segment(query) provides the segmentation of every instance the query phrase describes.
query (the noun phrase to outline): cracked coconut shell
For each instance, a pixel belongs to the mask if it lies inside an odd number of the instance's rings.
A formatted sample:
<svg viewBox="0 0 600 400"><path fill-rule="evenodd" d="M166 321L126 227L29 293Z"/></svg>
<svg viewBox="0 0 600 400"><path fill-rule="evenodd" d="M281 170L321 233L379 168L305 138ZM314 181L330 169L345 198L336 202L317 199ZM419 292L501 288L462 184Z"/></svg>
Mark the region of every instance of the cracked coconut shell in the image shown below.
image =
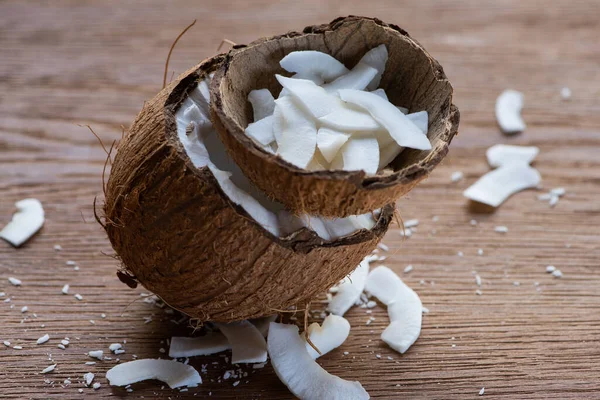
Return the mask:
<svg viewBox="0 0 600 400"><path fill-rule="evenodd" d="M230 51L221 67L216 74L211 87L213 121L229 153L249 179L267 194L295 212L338 217L364 213L394 202L427 176L448 152L448 147L459 127L459 111L452 103L453 89L439 63L427 53L423 47L398 26L387 24L377 19L352 16L333 20L330 24L306 27L302 33L292 32L283 35L261 39ZM320 171L312 172L299 168L260 148L245 133L245 128L252 120L252 111L247 99L249 92L254 89L268 88L272 93L279 93L281 88L274 74L291 75L281 68L279 61L290 52L301 50L316 50L330 54L351 69L366 52L381 44L388 47L389 58L380 84L393 104L406 107L412 112L426 110L429 116L428 135L433 149L426 151L406 149L383 170L373 176L367 176L364 171Z"/></svg>
<svg viewBox="0 0 600 400"><path fill-rule="evenodd" d="M285 237L275 237L252 219L246 211L229 200L208 167L196 168L188 157L177 135L175 113L182 102L206 75L218 68L225 58L221 55L207 60L183 74L144 106L131 127L127 136L120 142L107 185L104 209L104 227L115 251L122 261L124 269L145 287L155 293L169 305L201 321L216 321L225 322L264 316L293 305L302 306L350 273L377 244L388 228L393 212L392 205L383 207L372 230L363 229L337 240L325 241L308 229L303 228Z"/></svg>

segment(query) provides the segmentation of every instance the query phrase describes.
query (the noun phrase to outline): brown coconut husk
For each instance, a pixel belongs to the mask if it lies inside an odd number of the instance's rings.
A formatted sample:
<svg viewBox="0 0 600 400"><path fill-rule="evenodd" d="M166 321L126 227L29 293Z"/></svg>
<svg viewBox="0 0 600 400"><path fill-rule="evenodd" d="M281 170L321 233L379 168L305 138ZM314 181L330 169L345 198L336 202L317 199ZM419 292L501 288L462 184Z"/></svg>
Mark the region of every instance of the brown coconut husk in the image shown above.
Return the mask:
<svg viewBox="0 0 600 400"><path fill-rule="evenodd" d="M459 111L452 103L453 90L440 65L423 47L398 26L387 24L377 19L351 16L336 19L329 24L304 28L303 33L291 32L284 35L261 39L230 51L212 83L211 94L213 101L211 109L215 125L229 153L250 180L270 196L297 213L307 212L311 214L340 217L368 212L394 202L427 176L448 152L448 146L457 132L459 123ZM392 103L409 108L410 112L426 110L429 115L428 136L432 144L432 151L406 149L382 171L374 176L368 176L362 171L322 171L310 172L299 168L257 146L243 131L252 120L252 109L246 97L251 90L267 88L276 95L281 89L274 74L291 75L280 67L279 62L286 54L299 50L316 50L330 54L351 69L366 52L381 44L387 44L389 57L381 83Z"/></svg>
<svg viewBox="0 0 600 400"><path fill-rule="evenodd" d="M384 206L372 231L363 230L331 242L325 242L313 232L304 228L284 238L275 237L258 224L241 208L227 199L209 168L194 168L177 136L174 112L198 82L222 63L224 56L217 56L205 61L183 74L144 106L124 139L120 142L107 185L104 208L106 232L116 252L123 262L128 284L132 283L132 276L144 286L162 298L167 304L203 322L207 320L225 322L274 314L274 310L307 303L351 272L366 255L370 253L385 233L392 218L392 205Z"/></svg>

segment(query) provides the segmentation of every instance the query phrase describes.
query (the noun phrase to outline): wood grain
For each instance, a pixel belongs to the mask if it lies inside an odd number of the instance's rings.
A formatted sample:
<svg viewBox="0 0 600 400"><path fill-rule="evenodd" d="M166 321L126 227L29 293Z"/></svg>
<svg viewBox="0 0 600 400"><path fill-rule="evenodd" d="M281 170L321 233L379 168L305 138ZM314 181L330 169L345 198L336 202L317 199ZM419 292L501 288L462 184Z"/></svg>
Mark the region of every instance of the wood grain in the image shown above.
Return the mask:
<svg viewBox="0 0 600 400"><path fill-rule="evenodd" d="M48 214L44 229L29 243L18 251L0 242L0 289L11 303L0 302L0 338L24 349L0 348L0 398L80 398L79 387L87 397L188 398L192 397L279 399L291 397L269 367L253 371L235 388L232 380L216 382L229 366L220 355L191 360L192 365L210 364L202 386L179 394L153 381L135 385L132 393L108 387L104 375L115 360L85 366L87 350L103 349L107 354L110 343L128 340L120 360L160 356L168 337L190 331L169 321L177 317L139 299L143 289L130 290L114 277L117 265L103 231L93 220L92 200L101 193L101 176L105 155L95 138L78 124L91 124L106 144L119 137L146 100L160 89L164 60L174 37L196 17L199 22L180 42L170 66L179 73L214 52L224 37L243 44L256 38L331 20L338 15L357 14L376 16L405 28L441 62L456 91L455 102L461 110L461 130L446 161L399 205L403 217L422 221L413 237L403 242L396 228L384 240L391 248L385 263L400 273L410 263L415 270L402 276L429 309L419 341L402 357L389 349L378 339L388 320L383 308L373 309L376 320L367 327L365 309L352 309L348 315L353 328L347 343L318 361L329 371L344 378L359 380L374 398L474 399L482 386L487 398L542 399L600 399L600 109L600 27L597 1L432 1L329 2L205 1L201 2L35 1L6 0L0 3L0 226L9 221L17 199L39 197ZM568 192L554 209L537 200L534 190L514 196L493 214L474 214L460 193L488 169L484 154L488 147L498 142L540 146L536 165L543 177L544 188L564 186ZM492 111L497 94L509 87L525 92L524 116L529 129L510 139L499 134ZM80 384L84 373L93 372L102 386L97 392ZM544 271L548 264L563 270L564 278L555 279ZM572 88L573 99L564 102L558 93L563 85ZM459 170L466 174L462 182L450 183L450 173ZM477 271L483 281L480 297L471 271ZM12 275L24 281L22 287L12 287L6 279ZM65 351L55 347L66 335L72 342ZM53 373L41 376L40 371L55 361L58 365ZM35 340L47 332L52 338L47 344L35 345ZM494 233L495 225L508 225L508 234ZM64 283L71 284L70 295L60 294ZM78 262L79 272L65 264L68 259ZM63 246L61 253L53 250L55 243ZM72 384L63 388L65 378L71 378Z"/></svg>

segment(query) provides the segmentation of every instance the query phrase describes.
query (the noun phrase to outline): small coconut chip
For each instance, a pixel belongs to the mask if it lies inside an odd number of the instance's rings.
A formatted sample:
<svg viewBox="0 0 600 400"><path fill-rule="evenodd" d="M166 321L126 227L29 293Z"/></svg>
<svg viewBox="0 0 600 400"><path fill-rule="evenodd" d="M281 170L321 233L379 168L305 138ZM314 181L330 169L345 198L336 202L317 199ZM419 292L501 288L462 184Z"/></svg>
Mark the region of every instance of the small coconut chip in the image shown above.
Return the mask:
<svg viewBox="0 0 600 400"><path fill-rule="evenodd" d="M23 306L21 309L21 313L26 313L28 310L28 306Z"/></svg>
<svg viewBox="0 0 600 400"><path fill-rule="evenodd" d="M152 379L156 379L165 383L172 389L184 386L192 387L202 383L202 380L198 372L191 366L171 360L151 359L142 359L119 364L112 368L105 374L111 386L125 386L142 381Z"/></svg>
<svg viewBox="0 0 600 400"><path fill-rule="evenodd" d="M268 350L272 366L278 377L296 397L306 400L318 400L322 399L335 400L344 400L351 399L356 400L369 399L369 395L359 382L347 381L330 374L317 364L306 350L306 343L299 335L297 326L272 322L270 326L268 340Z"/></svg>
<svg viewBox="0 0 600 400"><path fill-rule="evenodd" d="M526 126L521 117L521 110L523 106L523 93L513 90L504 90L497 99L495 109L497 121L502 131L506 134L512 134L524 131Z"/></svg>
<svg viewBox="0 0 600 400"><path fill-rule="evenodd" d="M109 346L109 350L114 353L115 352L118 350L122 349L122 345L119 343L114 343L110 345Z"/></svg>
<svg viewBox="0 0 600 400"><path fill-rule="evenodd" d="M205 335L198 337L172 337L170 343L169 352L169 356L173 358L179 358L215 354L232 348L229 342L223 334L219 332L210 332Z"/></svg>
<svg viewBox="0 0 600 400"><path fill-rule="evenodd" d="M83 296L79 294L75 294L74 297L78 300L80 301L83 300Z"/></svg>
<svg viewBox="0 0 600 400"><path fill-rule="evenodd" d="M267 347L265 339L259 330L251 323L245 320L228 323L229 324L219 323L215 324L221 331L228 340L231 345L232 351L232 364L247 363L258 363L267 361Z"/></svg>
<svg viewBox="0 0 600 400"><path fill-rule="evenodd" d="M555 271L557 267L550 265L546 267L546 271L547 273L551 273Z"/></svg>
<svg viewBox="0 0 600 400"><path fill-rule="evenodd" d="M94 390L98 390L101 386L102 385L98 382L97 382L95 383L94 383L92 387L93 387Z"/></svg>
<svg viewBox="0 0 600 400"><path fill-rule="evenodd" d="M454 183L458 182L463 179L464 175L463 172L459 171L456 171L452 173L451 177L451 181Z"/></svg>
<svg viewBox="0 0 600 400"><path fill-rule="evenodd" d="M541 181L541 177L538 171L525 163L518 162L502 166L486 174L482 177L474 184L464 191L464 196L474 201L494 207L498 207L502 203L509 197L514 194L525 189L537 187Z"/></svg>
<svg viewBox="0 0 600 400"><path fill-rule="evenodd" d="M85 383L85 385L89 387L92 383L95 377L95 376L93 373L89 372L83 375L83 376Z"/></svg>
<svg viewBox="0 0 600 400"><path fill-rule="evenodd" d="M326 317L321 326L316 322L307 327L308 336L311 342L316 346L320 353L320 354L306 341L306 348L312 358L315 359L326 354L344 343L348 336L350 331L350 324L345 318L335 315L330 315ZM301 336L305 339L306 332Z"/></svg>
<svg viewBox="0 0 600 400"><path fill-rule="evenodd" d="M482 387L479 392L478 394L479 396L483 396L485 392L485 387Z"/></svg>
<svg viewBox="0 0 600 400"><path fill-rule="evenodd" d="M62 289L62 291L61 289L62 294L67 295L69 291L69 285L67 284L65 284Z"/></svg>
<svg viewBox="0 0 600 400"><path fill-rule="evenodd" d="M50 338L48 334L45 334L45 335L37 339L36 343L39 345L48 342Z"/></svg>
<svg viewBox="0 0 600 400"><path fill-rule="evenodd" d="M327 308L331 313L342 317L357 301L363 291L369 271L369 262L370 256L367 256L351 274L342 281L337 287L337 293L329 303Z"/></svg>
<svg viewBox="0 0 600 400"><path fill-rule="evenodd" d="M413 228L419 225L419 220L417 219L410 219L404 222L404 227L407 228Z"/></svg>
<svg viewBox="0 0 600 400"><path fill-rule="evenodd" d="M558 269L557 269L553 271L552 272L553 277L557 278L561 278L563 277L563 273Z"/></svg>
<svg viewBox="0 0 600 400"><path fill-rule="evenodd" d="M22 285L22 281L18 279L13 277L9 277L8 279L9 283L13 285L14 286L20 286Z"/></svg>
<svg viewBox="0 0 600 400"><path fill-rule="evenodd" d="M497 144L487 149L486 154L489 165L493 168L495 168L516 163L521 163L530 164L539 153L539 148L534 146L520 146Z"/></svg>
<svg viewBox="0 0 600 400"><path fill-rule="evenodd" d="M45 368L41 371L41 374L46 374L54 371L57 365L56 363Z"/></svg>
<svg viewBox="0 0 600 400"><path fill-rule="evenodd" d="M572 94L572 93L571 89L567 87L563 87L560 91L561 98L564 100L568 100L571 98Z"/></svg>
<svg viewBox="0 0 600 400"><path fill-rule="evenodd" d="M388 313L390 320L390 324L384 331L381 336L382 340L386 343L393 349L401 353L406 352L411 345L416 341L420 334L421 328L423 307L418 295L410 288L389 268L382 266L374 269L369 275L365 287L366 291L376 297L384 304L388 307Z"/></svg>
<svg viewBox="0 0 600 400"><path fill-rule="evenodd" d="M500 233L507 233L508 231L508 227L504 226L496 226L494 229L495 232Z"/></svg>
<svg viewBox="0 0 600 400"><path fill-rule="evenodd" d="M44 211L40 201L34 198L30 198L19 201L15 204L17 211L13 216L11 221L0 231L0 237L16 247L19 247L35 234L42 226L44 222Z"/></svg>
<svg viewBox="0 0 600 400"><path fill-rule="evenodd" d="M99 360L102 360L103 358L103 351L101 350L98 350L94 351L89 351L88 354L89 357L95 358Z"/></svg>

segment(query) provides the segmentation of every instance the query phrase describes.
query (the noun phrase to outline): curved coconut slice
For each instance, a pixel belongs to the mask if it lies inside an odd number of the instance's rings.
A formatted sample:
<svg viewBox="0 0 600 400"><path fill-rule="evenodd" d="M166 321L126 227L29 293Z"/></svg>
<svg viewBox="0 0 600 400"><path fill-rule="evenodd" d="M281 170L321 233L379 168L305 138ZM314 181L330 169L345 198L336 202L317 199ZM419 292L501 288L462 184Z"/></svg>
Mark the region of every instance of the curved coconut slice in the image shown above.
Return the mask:
<svg viewBox="0 0 600 400"><path fill-rule="evenodd" d="M273 114L275 105L274 99L271 93L268 89L259 89L257 90L252 90L248 95L248 101L252 104L254 120L256 122L264 118Z"/></svg>
<svg viewBox="0 0 600 400"><path fill-rule="evenodd" d="M365 217L373 220L373 229L357 228L346 237L332 237L322 223L324 238L306 227L300 217L295 217L298 223L287 224L279 217L284 205L273 201L253 185L231 158L210 122L185 120L183 112L192 105L199 108L203 118L208 119L207 109L192 99L200 97L198 82L206 82L208 74L219 66L225 56L217 56L186 72L153 99L147 103L131 127L130 132L121 142L112 167L106 190L104 227L113 246L130 275L173 307L201 321L227 322L270 315L275 310L305 303L341 280L375 247L391 221L393 207L385 206L377 214L365 213ZM248 110L247 94L240 98ZM246 140L253 142L244 132Z"/></svg>
<svg viewBox="0 0 600 400"><path fill-rule="evenodd" d="M264 337L261 333L251 322L246 320L231 322L226 324L222 323L216 323L216 325L227 339L231 345L232 351L232 364L247 363L258 363L267 361L267 346Z"/></svg>
<svg viewBox="0 0 600 400"><path fill-rule="evenodd" d="M285 120L280 106L277 106L277 103L276 103L273 114L273 134L278 146L281 141L283 132L285 125Z"/></svg>
<svg viewBox="0 0 600 400"><path fill-rule="evenodd" d="M382 130L382 127L370 114L357 110L342 105L332 112L318 119L320 124L330 128L343 131L377 131Z"/></svg>
<svg viewBox="0 0 600 400"><path fill-rule="evenodd" d="M423 308L419 296L398 277L393 271L386 267L383 266L375 268L369 275L365 287L366 291L376 297L387 306L389 318L391 323L384 331L381 336L382 340L392 348L401 353L406 352L411 345L416 341L420 334L422 319L422 312Z"/></svg>
<svg viewBox="0 0 600 400"><path fill-rule="evenodd" d="M366 258L365 258L351 274L342 281L337 287L337 292L336 294L329 303L327 308L331 313L342 317L357 301L362 293L369 273L369 263Z"/></svg>
<svg viewBox="0 0 600 400"><path fill-rule="evenodd" d="M497 121L502 131L507 134L513 134L525 130L526 126L521 117L521 110L523 106L523 93L513 90L506 90L500 94L496 101L495 110Z"/></svg>
<svg viewBox="0 0 600 400"><path fill-rule="evenodd" d="M308 80L288 78L276 74L275 76L281 85L290 92L291 96L295 98L314 118L319 118L331 113L342 106L340 100L329 94L322 87L318 86L313 82Z"/></svg>
<svg viewBox="0 0 600 400"><path fill-rule="evenodd" d="M307 341L306 344L306 348L311 357L315 359L330 352L344 343L348 336L350 331L350 324L345 318L335 315L330 315L326 317L321 326L316 322L308 326L307 331L302 334L302 338L306 341L306 334L307 332L311 342L318 348L321 354L319 354Z"/></svg>
<svg viewBox="0 0 600 400"><path fill-rule="evenodd" d="M463 192L464 196L470 199L493 207L497 207L513 194L525 189L537 187L541 181L541 176L537 170L524 163L513 163L496 169L486 174L470 187Z"/></svg>
<svg viewBox="0 0 600 400"><path fill-rule="evenodd" d="M324 82L324 81L321 77L314 75L301 73L297 73L291 77L294 79L300 79L309 80L316 84L317 85L321 86ZM282 96L280 93L280 97Z"/></svg>
<svg viewBox="0 0 600 400"><path fill-rule="evenodd" d="M0 237L16 247L20 246L33 236L43 226L45 219L44 210L40 201L33 198L28 198L15 203L17 211L13 216L11 220L0 232Z"/></svg>
<svg viewBox="0 0 600 400"><path fill-rule="evenodd" d="M381 79L383 73L388 59L388 52L387 48L385 44L382 44L368 51L360 60L359 64L365 64L370 66L376 69L377 73L367 87L368 90L375 90L379 86Z"/></svg>
<svg viewBox="0 0 600 400"><path fill-rule="evenodd" d="M494 168L515 163L521 163L530 164L535 158L539 152L539 148L534 146L520 146L497 144L487 149L486 154L489 165Z"/></svg>
<svg viewBox="0 0 600 400"><path fill-rule="evenodd" d="M226 337L221 332L210 332L205 335L197 337L172 337L171 340L169 350L169 357L176 358L215 354L232 348Z"/></svg>
<svg viewBox="0 0 600 400"><path fill-rule="evenodd" d="M427 111L422 111L414 113L408 114L405 116L414 123L420 130L424 135L427 135L428 127L428 115Z"/></svg>
<svg viewBox="0 0 600 400"><path fill-rule="evenodd" d="M372 93L355 90L345 89L339 91L340 98L345 101L365 109L373 116L373 118L383 126L400 146L423 150L427 150L431 149L431 144L420 128L410 119L389 102Z"/></svg>
<svg viewBox="0 0 600 400"><path fill-rule="evenodd" d="M358 63L351 71L328 84L325 84L323 87L327 92L332 93L342 89L347 89L364 90L375 77L378 73L378 70L366 64Z"/></svg>
<svg viewBox="0 0 600 400"><path fill-rule="evenodd" d="M319 77L325 81L331 81L349 72L349 70L339 61L333 57L325 53L318 51L304 50L306 51L295 51L288 54L278 63L288 72L296 72L300 77L315 76Z"/></svg>
<svg viewBox="0 0 600 400"><path fill-rule="evenodd" d="M159 380L165 383L172 389L184 386L192 387L202 383L202 380L198 372L191 366L171 360L153 359L141 359L119 364L107 371L106 376L110 385L117 386L127 386L141 381L153 379Z"/></svg>
<svg viewBox="0 0 600 400"><path fill-rule="evenodd" d="M452 103L452 88L439 64L417 42L395 25L389 25L375 19L360 17L337 18L330 24L309 27L303 32L294 32L258 40L245 47L233 48L228 55L228 62L218 70L211 88L211 111L216 128L228 151L247 177L269 197L278 201L294 214L306 213L334 217L362 214L394 202L427 176L447 153L449 144L458 129L459 115L457 108ZM428 138L431 145L431 151L407 150L402 152L383 171L369 176L362 171L347 171L331 168L327 171L307 171L274 156L246 136L243 129L253 120L246 99L251 89L266 88L276 94L282 87L275 75L281 73L280 56L298 50L320 51L334 56L343 64L354 67L367 52L383 44L387 47L389 57L379 85L395 103L408 107L412 110L427 111L429 118ZM321 117L319 123L328 128L345 131L340 125L323 123L331 118L330 111L349 113L339 105L331 104L331 100L324 89L309 81L290 78L286 81L280 78L284 86L300 82L295 98L305 102L314 117ZM358 111L355 106L345 105L369 125L369 132L382 129L369 113ZM415 131L426 141L419 129L412 124ZM364 126L347 132L365 131ZM352 128L357 128L354 120Z"/></svg>
<svg viewBox="0 0 600 400"><path fill-rule="evenodd" d="M275 101L280 108L284 121L284 129L281 136L281 140L278 143L278 155L285 160L294 165L300 168L305 168L311 160L315 152L317 141L317 129L314 120L311 119L300 110L291 97L284 97Z"/></svg>
<svg viewBox="0 0 600 400"><path fill-rule="evenodd" d="M306 350L305 343L298 333L298 327L294 325L281 324L272 322L270 327L268 339L268 348L272 366L278 377L296 397L305 400L319 400L323 399L334 400L354 400L369 399L369 396L359 382L347 381L329 373L316 363Z"/></svg>
<svg viewBox="0 0 600 400"><path fill-rule="evenodd" d="M275 140L274 131L274 117L275 116L271 115L257 121L248 125L246 129L246 134L253 139L262 145L267 146Z"/></svg>
<svg viewBox="0 0 600 400"><path fill-rule="evenodd" d="M362 135L356 135L350 138L343 146L338 153L342 157L343 163L343 169L348 171L359 170L364 170L367 174L372 175L377 172L379 165L379 145L376 137L367 133L363 133Z"/></svg>

